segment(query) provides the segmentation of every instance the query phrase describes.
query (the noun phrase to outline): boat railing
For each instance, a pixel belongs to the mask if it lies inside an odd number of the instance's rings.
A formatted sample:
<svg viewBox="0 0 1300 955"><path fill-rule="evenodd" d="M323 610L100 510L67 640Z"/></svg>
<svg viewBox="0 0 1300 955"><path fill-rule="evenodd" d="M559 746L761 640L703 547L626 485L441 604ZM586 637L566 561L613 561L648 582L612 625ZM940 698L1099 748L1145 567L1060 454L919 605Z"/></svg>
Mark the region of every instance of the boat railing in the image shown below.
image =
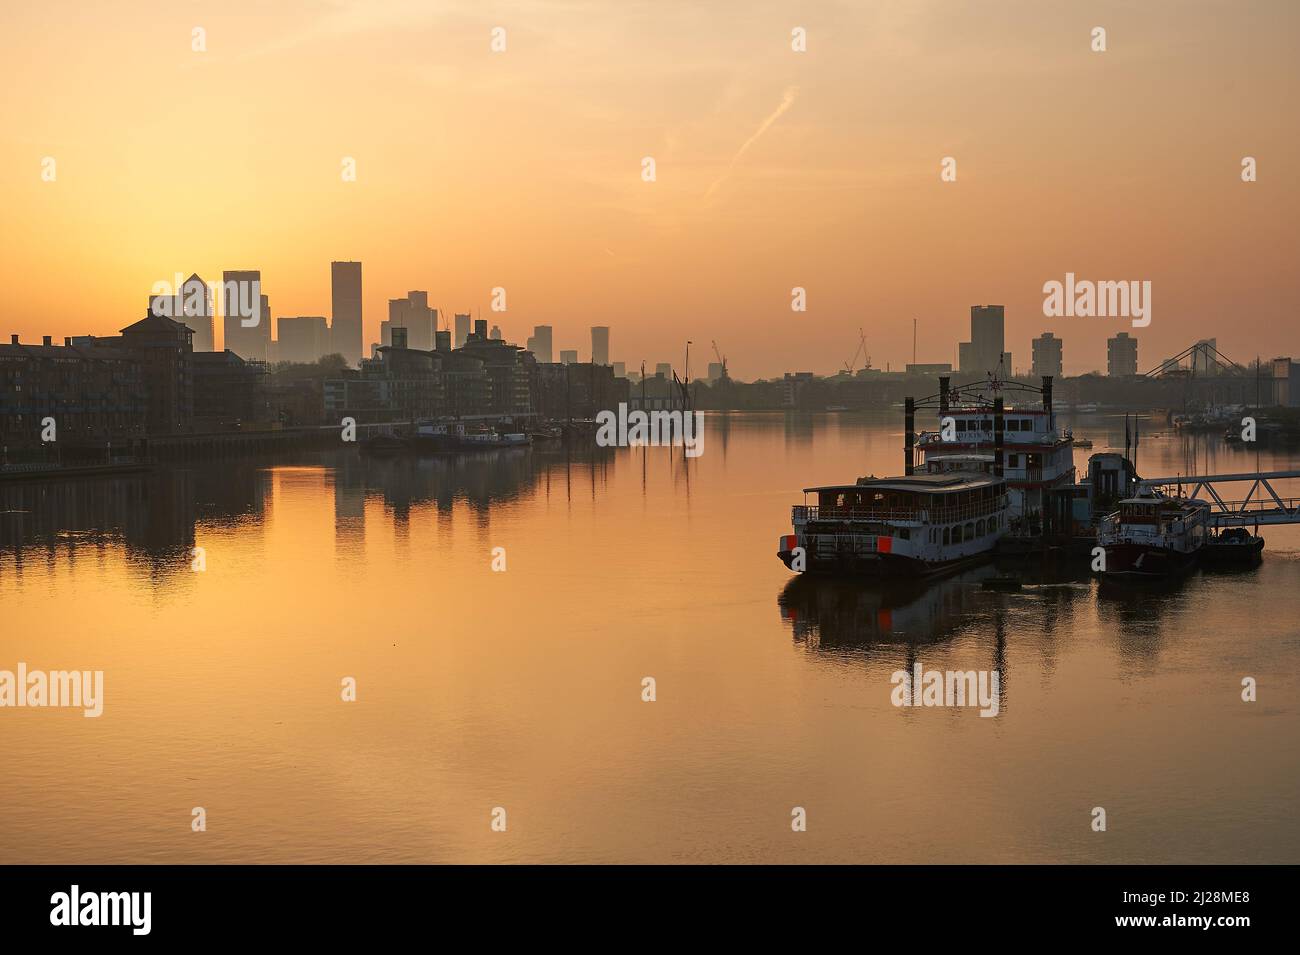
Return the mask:
<svg viewBox="0 0 1300 955"><path fill-rule="evenodd" d="M1002 511L1006 506L1006 499L1004 495L1000 499L971 505L933 508L903 508L837 507L814 505L793 505L791 518L796 522L838 521L849 522L913 522L925 524L946 524L962 522L988 516Z"/></svg>

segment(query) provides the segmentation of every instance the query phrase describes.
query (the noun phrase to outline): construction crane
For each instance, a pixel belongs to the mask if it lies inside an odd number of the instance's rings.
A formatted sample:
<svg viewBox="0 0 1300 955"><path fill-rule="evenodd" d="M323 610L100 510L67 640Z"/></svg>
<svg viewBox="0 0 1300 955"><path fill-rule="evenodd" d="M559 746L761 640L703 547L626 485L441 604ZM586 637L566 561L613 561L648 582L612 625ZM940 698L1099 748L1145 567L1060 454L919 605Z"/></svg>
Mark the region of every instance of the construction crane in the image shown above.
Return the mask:
<svg viewBox="0 0 1300 955"><path fill-rule="evenodd" d="M725 381L729 380L727 362L726 357L722 355L715 340L712 343L712 348L721 369L718 381Z"/></svg>
<svg viewBox="0 0 1300 955"><path fill-rule="evenodd" d="M853 374L859 356L865 356L865 363L864 368L870 369L871 365L871 360L870 355L866 353L867 344L865 340L865 333L861 327L858 347L853 356L850 360L844 363L844 372L849 375Z"/></svg>

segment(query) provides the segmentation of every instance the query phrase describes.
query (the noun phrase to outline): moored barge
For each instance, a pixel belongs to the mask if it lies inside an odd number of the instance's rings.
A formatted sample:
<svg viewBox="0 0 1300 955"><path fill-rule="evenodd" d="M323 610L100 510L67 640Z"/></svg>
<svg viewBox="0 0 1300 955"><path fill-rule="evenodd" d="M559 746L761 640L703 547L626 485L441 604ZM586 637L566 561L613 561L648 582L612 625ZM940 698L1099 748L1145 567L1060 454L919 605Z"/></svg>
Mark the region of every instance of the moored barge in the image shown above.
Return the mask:
<svg viewBox="0 0 1300 955"><path fill-rule="evenodd" d="M863 477L853 484L805 488L805 504L792 507L793 534L782 536L777 555L791 569L798 572L860 575L870 577L923 577L947 572L989 557L1008 525L1008 499L1004 477L992 473L993 458L976 455L930 456L923 472L899 477ZM808 495L815 495L815 503L808 503Z"/></svg>

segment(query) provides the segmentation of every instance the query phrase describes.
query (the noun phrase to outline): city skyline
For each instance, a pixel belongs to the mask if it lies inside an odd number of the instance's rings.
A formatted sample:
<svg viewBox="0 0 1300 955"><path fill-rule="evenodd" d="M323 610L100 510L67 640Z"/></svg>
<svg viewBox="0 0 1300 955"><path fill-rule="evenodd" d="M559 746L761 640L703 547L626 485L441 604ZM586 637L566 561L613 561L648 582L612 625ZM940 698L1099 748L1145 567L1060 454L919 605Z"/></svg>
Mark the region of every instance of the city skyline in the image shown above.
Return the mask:
<svg viewBox="0 0 1300 955"><path fill-rule="evenodd" d="M428 290L409 290L403 298L388 299L388 317L379 323L378 339L349 348L358 331L357 305L362 285L363 265L360 261L331 262L331 309L344 315L339 336L330 317L273 315L259 270L227 270L214 286L197 273L176 273L174 286L161 281L147 297L147 314L173 318L193 331L193 352L231 351L244 360L268 363L313 363L329 355L342 355L349 366L357 369L361 359L374 359L377 348L394 346L419 351L461 349L471 332L479 338L518 343L518 338L505 336L500 326L472 313L456 313L448 320L446 310L428 305ZM1012 352L1006 350L1004 305L970 305L968 340L956 342L956 362L906 362L892 368L892 374L954 374L968 378L992 374L1002 377L1066 377L1063 338L1045 330L1030 341L1029 363L1014 363ZM1134 377L1183 366L1205 374L1227 357L1218 351L1218 337L1198 339L1175 354L1156 359L1137 354L1141 339L1126 330L1107 338L1104 365L1074 374ZM610 326L591 326L588 362L615 367L617 377L624 377L627 361L611 361ZM538 325L520 346L543 364L553 363L553 326ZM809 370L789 369L756 381L820 375ZM707 362L705 373L692 376L713 381L722 371L721 363ZM557 365L579 361L580 349L563 348ZM679 369L674 362L652 362L658 374L668 376ZM868 353L858 376L891 370L872 364ZM251 316L253 296L257 295L260 319L249 327L244 312ZM1254 357L1261 364L1293 360L1289 354ZM819 376L836 377L854 373L848 362L841 368ZM215 328L224 328L219 349L213 342ZM392 338L393 329L404 329L400 344ZM11 332L11 342L18 345L21 335ZM92 337L84 335L62 336L68 340ZM1249 367L1251 359L1237 363Z"/></svg>
<svg viewBox="0 0 1300 955"><path fill-rule="evenodd" d="M509 308L492 319L517 341L533 326L615 328L623 359L659 361L660 343L719 340L737 374L756 379L796 368L831 373L852 351L863 326L877 367L911 360L913 319L920 323L918 362L953 362L970 302L1003 302L1009 350L1027 367L1030 340L1047 330L1068 341L1065 374L1105 368L1107 342L1124 324L1113 319L1044 319L1042 284L1066 273L1152 282L1156 319L1137 335L1146 354L1170 354L1212 335L1233 358L1292 353L1287 327L1300 302L1291 250L1300 197L1291 169L1300 156L1295 125L1282 123L1298 74L1287 44L1300 20L1294 4L1258 3L1255 17L1221 21L1208 6L1095 4L1084 12L1062 4L1016 3L980 11L909 2L830 12L748 4L722 37L705 11L661 10L634 45L582 7L544 13L509 6L496 14L509 31L506 51L489 50L490 19L470 5L431 12L414 3L182 11L151 3L130 11L92 11L54 35L42 34L36 10L7 9L1 48L16 86L40 86L43 99L8 101L0 141L11 229L0 239L13 333L108 334L137 314L141 292L178 271L212 280L228 268L259 267L277 315L322 315L331 294L321 261L366 261L364 344L376 341L389 299L414 286L487 315L494 287L508 290ZM49 320L49 294L72 271L86 300L55 329ZM223 148L152 148L199 131L204 116L223 116ZM1106 53L1088 48L1094 20L1110 30ZM51 74L44 66L73 45L77 61ZM1241 181L1242 157L1258 159L1258 182ZM206 50L191 49L193 19L204 21ZM791 288L807 289L807 312L790 311ZM807 51L791 50L790 30L807 28ZM955 159L956 181L940 180L943 158ZM643 158L656 160L656 181L642 180ZM559 55L571 66L561 74L543 68ZM45 158L56 161L57 178L42 179ZM355 182L339 174L345 159L355 162Z"/></svg>

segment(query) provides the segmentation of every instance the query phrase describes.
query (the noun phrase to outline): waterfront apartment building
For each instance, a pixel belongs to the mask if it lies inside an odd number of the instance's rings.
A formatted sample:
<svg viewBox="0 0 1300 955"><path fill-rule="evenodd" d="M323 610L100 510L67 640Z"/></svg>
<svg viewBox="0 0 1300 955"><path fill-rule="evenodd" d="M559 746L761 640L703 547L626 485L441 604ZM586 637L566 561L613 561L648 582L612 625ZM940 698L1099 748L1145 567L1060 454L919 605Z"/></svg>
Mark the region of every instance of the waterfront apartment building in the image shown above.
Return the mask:
<svg viewBox="0 0 1300 955"><path fill-rule="evenodd" d="M282 362L313 363L329 353L330 335L327 319L322 316L301 316L297 317L280 317L277 321L277 360Z"/></svg>
<svg viewBox="0 0 1300 955"><path fill-rule="evenodd" d="M1107 341L1108 371L1108 377L1135 377L1138 373L1138 346L1137 339L1130 336L1128 332L1121 332Z"/></svg>
<svg viewBox="0 0 1300 955"><path fill-rule="evenodd" d="M1009 378L1012 369L1011 354L1004 351L1005 316L1003 305L971 306L970 313L971 340L959 343L959 368L962 375L981 379L990 373Z"/></svg>
<svg viewBox="0 0 1300 955"><path fill-rule="evenodd" d="M63 346L55 346L47 335L40 346L21 344L15 335L0 354L0 433L10 445L39 444L43 418L54 418L57 439L66 445L190 431L194 414L192 328L154 312L151 305L143 319L122 329L117 336L82 336L65 338Z"/></svg>
<svg viewBox="0 0 1300 955"><path fill-rule="evenodd" d="M143 319L123 328L117 338L95 339L96 344L111 348L122 348L137 356L141 364L145 386L147 406L146 427L150 434L171 434L189 431L194 411L192 329L179 322L159 316L148 315Z"/></svg>
<svg viewBox="0 0 1300 955"><path fill-rule="evenodd" d="M483 327L468 335L465 345L460 349L423 350L408 348L407 328L391 328L392 344L377 347L375 358L362 360L359 369L323 383L323 401L326 420L334 421L349 415L361 423L414 420L446 416L526 416L533 412L536 361L519 346L486 337L486 321Z"/></svg>
<svg viewBox="0 0 1300 955"><path fill-rule="evenodd" d="M575 349L565 349L560 351L560 365L575 364L578 360L578 351Z"/></svg>
<svg viewBox="0 0 1300 955"><path fill-rule="evenodd" d="M454 345L456 349L463 347L470 333L471 316L467 313L465 314L454 314Z"/></svg>
<svg viewBox="0 0 1300 955"><path fill-rule="evenodd" d="M591 331L592 343L591 360L594 365L609 365L610 328L605 326L592 326Z"/></svg>
<svg viewBox="0 0 1300 955"><path fill-rule="evenodd" d="M146 434L148 409L144 370L139 356L127 349L91 344L74 345L70 337L57 347L47 335L40 345L20 343L19 335L12 335L9 343L0 345L0 445L12 448L40 446L43 418L54 418L57 439L65 445L101 444L107 441Z"/></svg>
<svg viewBox="0 0 1300 955"><path fill-rule="evenodd" d="M330 352L341 354L348 365L357 367L363 356L362 263L351 261L332 261L331 266L331 297L332 315Z"/></svg>
<svg viewBox="0 0 1300 955"><path fill-rule="evenodd" d="M225 350L220 352L196 353L193 357L194 405L194 427L196 431L227 431L239 429L250 423L264 423L272 418L267 392L268 371L265 363L245 360L231 351Z"/></svg>
<svg viewBox="0 0 1300 955"><path fill-rule="evenodd" d="M784 407L797 407L804 391L816 378L813 372L797 372L795 373L786 373L782 382L782 399Z"/></svg>
<svg viewBox="0 0 1300 955"><path fill-rule="evenodd" d="M1032 368L1031 373L1036 379L1045 376L1061 377L1063 364L1063 342L1050 332L1046 332L1032 341Z"/></svg>
<svg viewBox="0 0 1300 955"><path fill-rule="evenodd" d="M486 337L486 321L482 330L477 331L460 351L467 356L481 361L484 371L491 382L491 392L486 413L502 415L527 415L533 411L530 367L536 365L533 356L519 346Z"/></svg>
<svg viewBox="0 0 1300 955"><path fill-rule="evenodd" d="M434 350L437 311L428 305L428 293L424 291L409 291L406 298L390 299L388 305L388 319L381 323L381 345L393 345L391 329L400 327L407 330L408 348L424 351Z"/></svg>

